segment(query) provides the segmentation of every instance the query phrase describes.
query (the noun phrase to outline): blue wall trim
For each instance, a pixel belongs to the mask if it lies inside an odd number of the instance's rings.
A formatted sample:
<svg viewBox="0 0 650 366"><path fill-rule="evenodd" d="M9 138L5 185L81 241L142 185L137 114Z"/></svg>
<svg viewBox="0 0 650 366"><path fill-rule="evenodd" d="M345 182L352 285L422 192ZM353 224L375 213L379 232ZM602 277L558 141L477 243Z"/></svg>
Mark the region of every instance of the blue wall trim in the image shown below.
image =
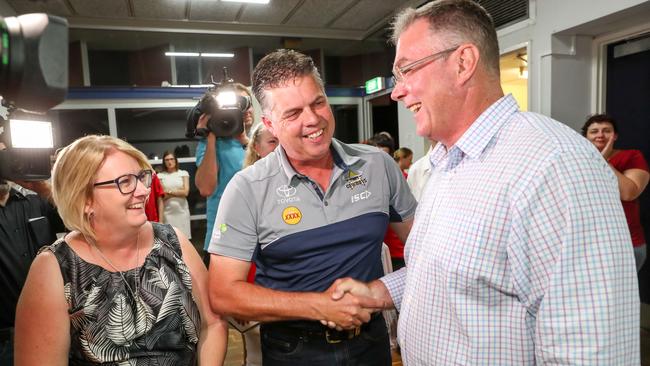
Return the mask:
<svg viewBox="0 0 650 366"><path fill-rule="evenodd" d="M95 99L199 99L205 92L206 88L144 88L140 87L136 88L102 88L91 87L87 88L69 88L66 98L66 100ZM326 88L326 95L330 97L362 97L366 94L363 88Z"/></svg>

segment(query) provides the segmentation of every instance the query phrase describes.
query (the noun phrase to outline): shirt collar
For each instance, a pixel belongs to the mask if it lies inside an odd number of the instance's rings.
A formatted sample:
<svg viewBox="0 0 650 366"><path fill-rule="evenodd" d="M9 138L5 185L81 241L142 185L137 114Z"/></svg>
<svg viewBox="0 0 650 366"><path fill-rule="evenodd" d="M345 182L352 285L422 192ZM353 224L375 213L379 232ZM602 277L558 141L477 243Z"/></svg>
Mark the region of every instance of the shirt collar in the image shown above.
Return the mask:
<svg viewBox="0 0 650 366"><path fill-rule="evenodd" d="M21 192L12 187L11 187L9 192L8 194L8 198L6 202L4 207L6 207L9 203L10 201L15 200L25 200L26 198Z"/></svg>
<svg viewBox="0 0 650 366"><path fill-rule="evenodd" d="M470 126L460 138L449 150L442 144L437 144L430 156L431 165L435 167L449 154L450 165L448 169L452 169L462 157L467 156L474 159L479 157L497 133L513 113L517 111L519 107L510 93L498 100L485 110Z"/></svg>
<svg viewBox="0 0 650 366"><path fill-rule="evenodd" d="M351 169L349 168L361 159L357 156L352 156L345 152L342 143L338 140L333 138L330 146L330 150L332 154L335 167L338 167L341 171L346 172ZM275 151L281 168L284 172L287 178L288 182L287 184L290 185L294 178L301 178L305 176L296 171L289 162L284 148L280 145Z"/></svg>

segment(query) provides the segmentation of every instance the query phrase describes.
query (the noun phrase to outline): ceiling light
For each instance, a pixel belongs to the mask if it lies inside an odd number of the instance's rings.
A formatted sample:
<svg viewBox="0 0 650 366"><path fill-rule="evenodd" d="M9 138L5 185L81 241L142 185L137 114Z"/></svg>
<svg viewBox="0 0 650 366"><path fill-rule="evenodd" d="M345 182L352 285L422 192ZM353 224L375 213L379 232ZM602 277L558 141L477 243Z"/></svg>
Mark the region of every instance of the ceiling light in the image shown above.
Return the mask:
<svg viewBox="0 0 650 366"><path fill-rule="evenodd" d="M263 4L267 4L271 1L269 0L221 0L224 2L231 2L244 3Z"/></svg>
<svg viewBox="0 0 650 366"><path fill-rule="evenodd" d="M170 84L166 85L163 85L163 87L180 88L209 88L214 87L214 84L190 84L192 85L184 84L179 85L177 84Z"/></svg>
<svg viewBox="0 0 650 366"><path fill-rule="evenodd" d="M200 56L203 57L222 58L230 58L234 57L234 53L201 53Z"/></svg>
<svg viewBox="0 0 650 366"><path fill-rule="evenodd" d="M165 56L179 56L198 57L199 55L199 53L193 52L165 52Z"/></svg>

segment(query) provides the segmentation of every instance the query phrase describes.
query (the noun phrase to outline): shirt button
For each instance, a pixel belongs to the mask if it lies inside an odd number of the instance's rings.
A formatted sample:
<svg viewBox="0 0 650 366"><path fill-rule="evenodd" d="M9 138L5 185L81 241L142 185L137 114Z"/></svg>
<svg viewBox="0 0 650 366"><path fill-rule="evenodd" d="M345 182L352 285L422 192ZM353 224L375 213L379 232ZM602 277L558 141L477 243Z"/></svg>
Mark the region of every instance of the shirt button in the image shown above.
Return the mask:
<svg viewBox="0 0 650 366"><path fill-rule="evenodd" d="M324 201L324 205L327 206L328 206L328 202L326 201Z"/></svg>

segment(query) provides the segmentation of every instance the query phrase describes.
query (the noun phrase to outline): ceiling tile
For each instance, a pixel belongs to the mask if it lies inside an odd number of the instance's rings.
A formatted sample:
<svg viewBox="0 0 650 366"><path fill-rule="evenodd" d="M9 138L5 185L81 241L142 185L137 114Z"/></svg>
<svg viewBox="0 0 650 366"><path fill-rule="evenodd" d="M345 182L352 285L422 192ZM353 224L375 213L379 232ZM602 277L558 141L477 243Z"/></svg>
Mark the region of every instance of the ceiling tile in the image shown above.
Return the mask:
<svg viewBox="0 0 650 366"><path fill-rule="evenodd" d="M286 23L288 25L297 26L318 27L322 27L329 23L337 15L341 13L344 9L357 0L307 0Z"/></svg>
<svg viewBox="0 0 650 366"><path fill-rule="evenodd" d="M15 10L18 15L22 14L40 12L44 12L49 14L61 16L68 17L72 15L69 10L66 6L64 0L53 0L45 2L39 2L20 0L7 0L10 6Z"/></svg>
<svg viewBox="0 0 650 366"><path fill-rule="evenodd" d="M256 4L247 4L244 9L242 16L239 20L243 22L247 22L263 24L281 24L282 20L288 15L299 2L299 0L272 0L270 4L266 5Z"/></svg>
<svg viewBox="0 0 650 366"><path fill-rule="evenodd" d="M364 30L368 29L386 17L394 13L396 8L398 8L404 1L394 0L384 0L380 1L372 0L359 0L356 5L332 23L331 28L346 29Z"/></svg>
<svg viewBox="0 0 650 366"><path fill-rule="evenodd" d="M112 18L128 18L129 14L127 2L126 0L114 0L110 1L102 0L69 0L79 16Z"/></svg>
<svg viewBox="0 0 650 366"><path fill-rule="evenodd" d="M134 8L134 13L137 18L160 19L185 20L185 11L188 0L132 0Z"/></svg>
<svg viewBox="0 0 650 366"><path fill-rule="evenodd" d="M215 21L233 22L242 5L235 3L222 2L217 0L191 0L190 20Z"/></svg>

